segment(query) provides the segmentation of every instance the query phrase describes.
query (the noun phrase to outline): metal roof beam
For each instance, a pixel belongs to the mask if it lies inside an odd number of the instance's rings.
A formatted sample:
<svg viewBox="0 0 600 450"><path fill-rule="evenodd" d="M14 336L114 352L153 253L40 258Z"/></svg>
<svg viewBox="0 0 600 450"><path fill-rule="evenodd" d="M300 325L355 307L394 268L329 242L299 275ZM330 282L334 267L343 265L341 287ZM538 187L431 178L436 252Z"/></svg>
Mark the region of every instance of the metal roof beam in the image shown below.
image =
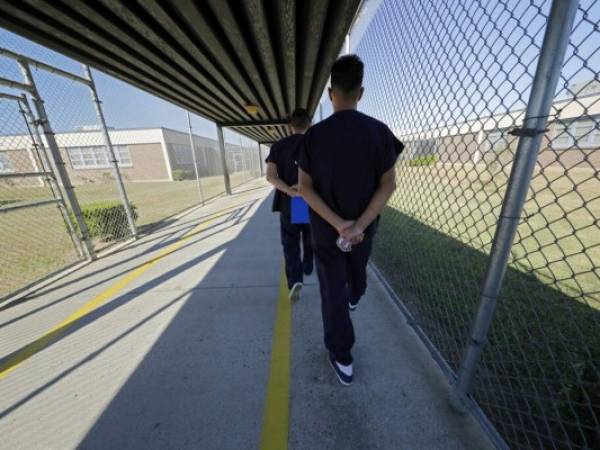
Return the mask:
<svg viewBox="0 0 600 450"><path fill-rule="evenodd" d="M323 89L330 75L331 68L337 57L344 43L345 38L359 8L361 0L338 0L335 4L335 9L328 14L324 33L320 40L321 46L318 59L319 63L314 76L312 80L312 84L309 90L310 94L307 107L309 114L313 114L321 97Z"/></svg>
<svg viewBox="0 0 600 450"><path fill-rule="evenodd" d="M273 126L288 125L289 121L287 120L267 120L263 121L244 121L226 122L222 122L218 125L222 127L233 128L256 127L269 126Z"/></svg>
<svg viewBox="0 0 600 450"><path fill-rule="evenodd" d="M172 8L178 19L186 25L185 30L189 35L198 52L204 51L211 60L232 78L232 84L252 103L259 107L259 113L265 117L271 117L276 115L272 105L269 100L260 94L258 86L254 86L250 77L241 69L239 60L234 60L235 53L228 49L226 40L220 39L217 34L219 23L209 23L205 15L209 8L203 6L202 11L194 1L175 2L178 8Z"/></svg>
<svg viewBox="0 0 600 450"><path fill-rule="evenodd" d="M357 11L360 0L192 0L185 2L178 0L101 0L93 2L74 2L70 0L22 0L14 2L0 0L0 25L8 29L90 65L213 121L237 128L240 134L269 142L289 134L283 120L295 107L304 107L313 114L334 61ZM250 114L250 104L258 107L257 115Z"/></svg>
<svg viewBox="0 0 600 450"><path fill-rule="evenodd" d="M261 99L266 105L269 115L273 116L277 115L274 105L273 99L266 87L266 81L262 78L244 35L229 3L223 0L208 0L210 8L222 30L226 30L225 36L242 64L244 70L256 87Z"/></svg>
<svg viewBox="0 0 600 450"><path fill-rule="evenodd" d="M214 117L213 113L226 121L229 114L219 111L215 111L211 106L207 106L202 97L198 97L195 90L184 90L178 80L167 75L159 72L142 59L136 59L137 65L133 66L130 61L132 56L138 58L134 50L128 49L128 45L114 45L114 34L112 41L102 36L96 35L90 28L85 35L81 35L75 30L69 31L66 27L66 23L61 23L60 27L54 25L48 17L26 11L12 4L5 7L5 12L9 12L14 15L0 15L0 24L7 26L26 37L33 39L45 45L59 45L62 52L71 57L79 59L116 77L125 80L167 100L178 103L207 117Z"/></svg>
<svg viewBox="0 0 600 450"><path fill-rule="evenodd" d="M196 60L184 51L175 38L168 39L161 31L160 24L148 9L148 5L141 1L138 8L136 2L115 0L99 0L106 7L115 11L138 33L149 43L161 52L165 57L176 65L175 72L179 72L181 77L188 78L190 82L202 85L205 91L235 112L244 116L250 116L243 108L243 100L237 103L231 98L228 83L220 77L221 86L213 80L217 72L207 60L201 60L207 67L201 69L190 62ZM143 17L142 9L148 17Z"/></svg>
<svg viewBox="0 0 600 450"><path fill-rule="evenodd" d="M303 2L302 7L301 28L306 31L303 33L304 39L299 48L302 59L300 63L298 76L299 82L296 94L297 106L308 109L308 105L311 87L315 76L317 61L319 54L319 50L322 45L321 41L329 7L329 0L322 0L317 2Z"/></svg>
<svg viewBox="0 0 600 450"><path fill-rule="evenodd" d="M278 54L281 62L279 65L281 71L280 76L283 81L283 89L285 90L286 98L287 112L290 113L296 108L296 66L297 44L297 5L296 0L278 0L273 3L277 17L276 25L277 31L276 40L275 44L279 50Z"/></svg>
<svg viewBox="0 0 600 450"><path fill-rule="evenodd" d="M270 30L263 1L265 0L247 0L242 4L246 13L255 43L259 51L259 56L263 66L272 91L279 116L285 116L287 113L284 102L281 83L279 79L277 63L274 52L271 40L272 36L272 30Z"/></svg>
<svg viewBox="0 0 600 450"><path fill-rule="evenodd" d="M136 29L128 23L124 26L111 10L104 10L101 2L92 5L84 2L67 2L64 7L52 11L51 16L62 21L62 28L67 27L74 31L66 37L77 36L82 43L88 38L94 43L90 44L92 55L102 57L102 50L107 50L124 62L125 70L139 72L137 76L144 76L148 71L163 84L165 79L169 79L172 85L184 86L186 94L200 98L196 100L207 110L217 111L224 116L233 115L221 101L208 94L206 89L199 82L183 70L173 70L174 63L167 58L161 56L161 50L150 42ZM79 17L85 17L89 22L83 23L79 22ZM52 4L47 8L58 8L59 2ZM139 63L133 67L130 62L132 58ZM74 46L78 47L82 44L76 40ZM113 64L113 60L109 59L107 64ZM98 45L103 46L98 52ZM103 66L99 67L104 70Z"/></svg>

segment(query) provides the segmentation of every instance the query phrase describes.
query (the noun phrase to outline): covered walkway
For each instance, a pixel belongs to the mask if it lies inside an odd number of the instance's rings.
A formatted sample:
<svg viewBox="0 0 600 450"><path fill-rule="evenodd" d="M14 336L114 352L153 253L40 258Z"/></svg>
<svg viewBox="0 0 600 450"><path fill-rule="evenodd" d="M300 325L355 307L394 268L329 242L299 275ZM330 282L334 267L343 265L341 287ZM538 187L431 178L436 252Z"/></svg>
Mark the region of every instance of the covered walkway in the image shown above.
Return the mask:
<svg viewBox="0 0 600 450"><path fill-rule="evenodd" d="M347 389L339 385L328 365L322 339L317 276L310 277L301 301L289 308L285 288L281 289L282 273L277 217L270 212L269 188L259 179L240 187L232 197L222 198L186 214L137 241L15 303L1 305L0 354L7 356L0 361L0 448L21 449L53 448L116 449L250 449L254 448L333 449L446 449L489 448L486 438L468 416L460 417L449 409L443 376L375 277L371 276L369 293L354 316L357 333L355 385Z"/></svg>

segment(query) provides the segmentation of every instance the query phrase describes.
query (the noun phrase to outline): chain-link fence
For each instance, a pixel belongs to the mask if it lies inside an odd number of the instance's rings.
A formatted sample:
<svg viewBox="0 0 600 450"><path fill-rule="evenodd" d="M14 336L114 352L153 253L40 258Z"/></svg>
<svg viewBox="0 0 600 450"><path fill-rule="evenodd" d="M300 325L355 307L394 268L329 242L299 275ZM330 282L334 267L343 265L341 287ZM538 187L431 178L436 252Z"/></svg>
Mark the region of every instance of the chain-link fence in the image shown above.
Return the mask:
<svg viewBox="0 0 600 450"><path fill-rule="evenodd" d="M478 299L519 139L513 131L522 127L550 9L550 1L384 1L356 51L365 62L365 96L360 108L385 122L407 146L397 166L397 189L383 214L374 255L375 262L421 328L454 371L458 371L477 307ZM550 114L496 310L471 393L507 443L513 448L600 448L600 78L600 1L582 1L578 10L562 74Z"/></svg>
<svg viewBox="0 0 600 450"><path fill-rule="evenodd" d="M5 92L0 94L0 253L2 260L0 267L0 298L48 275L82 260L83 254L71 222L44 145L33 123L29 104L24 96Z"/></svg>
<svg viewBox="0 0 600 450"><path fill-rule="evenodd" d="M96 250L100 250L116 242L132 235L123 201L120 194L109 148L104 139L101 124L98 119L88 85L45 70L36 69L34 65L31 69L39 93L42 99L54 133L57 144L86 221L91 240ZM129 147L115 144L113 150L121 170L132 165ZM131 204L134 220L137 215L135 204Z"/></svg>
<svg viewBox="0 0 600 450"><path fill-rule="evenodd" d="M0 29L0 95L7 97L1 99L0 162L0 205L2 265L0 299L77 260L153 226L174 215L225 193L224 171L215 125L193 114L186 117L185 111L105 76L102 84L113 89L102 104L102 87L99 93L90 71L77 62ZM227 139L225 152L232 185L236 186L260 175L256 144L237 135ZM52 172L59 168L53 191L43 175L35 176L29 174L17 179L13 171L32 172L37 152L47 150ZM49 191L58 199L73 199L79 212L64 208L63 214L39 214L42 209L57 208L54 204L35 205L37 210L11 207L44 199ZM21 98L33 106L31 123L20 123L23 118L16 101L8 101L8 95ZM52 243L52 226L57 229L56 245ZM39 135L39 149L31 143ZM166 117L170 120L167 127L160 122ZM65 202L71 209L73 202L69 200ZM158 114L152 115L152 107L156 108ZM88 244L80 248L81 241Z"/></svg>
<svg viewBox="0 0 600 450"><path fill-rule="evenodd" d="M237 139L240 144L232 143L226 145L226 154L227 164L230 172L231 180L231 186L235 187L260 176L260 163L258 156L257 143L246 138L236 134Z"/></svg>

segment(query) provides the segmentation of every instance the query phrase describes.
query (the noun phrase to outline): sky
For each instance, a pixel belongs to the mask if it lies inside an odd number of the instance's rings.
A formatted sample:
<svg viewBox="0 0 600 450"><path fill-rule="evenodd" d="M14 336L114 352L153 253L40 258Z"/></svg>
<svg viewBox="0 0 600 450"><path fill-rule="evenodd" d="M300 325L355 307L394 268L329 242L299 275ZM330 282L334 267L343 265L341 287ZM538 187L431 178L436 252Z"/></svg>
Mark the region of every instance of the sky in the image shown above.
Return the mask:
<svg viewBox="0 0 600 450"><path fill-rule="evenodd" d="M380 6L366 30L360 30L361 40L351 39L351 50L359 54L365 63L365 95L358 108L386 122L397 133L418 128L432 128L444 123L460 122L472 117L523 108L526 104L551 0L482 0L478 2L466 2L462 0L408 0L401 2L393 0L371 2ZM187 132L187 118L182 109L103 73L94 70L94 75L109 126L120 128L155 127L163 126ZM600 1L581 0L580 5L557 96L567 96L566 86L591 79L600 72L600 33L592 24L600 22ZM85 88L40 71L35 75L57 131L96 122L91 103L81 99L89 96ZM0 46L4 47L77 73L82 74L79 63L0 28ZM216 139L215 124L193 115L192 123L195 133ZM20 80L20 74L14 62L0 56L0 76ZM324 118L333 112L325 95L322 101ZM226 141L239 144L239 136L227 130ZM319 120L320 112L318 108L314 119Z"/></svg>
<svg viewBox="0 0 600 450"><path fill-rule="evenodd" d="M521 109L526 106L550 7L551 0L486 0L466 2L462 0L407 0L400 2L389 0L383 2L360 42L351 42L351 50L359 55L365 64L364 95L359 105L359 109L384 121L398 134L407 134L416 129L432 129L442 124L462 122L468 119ZM600 71L600 31L593 26L600 22L600 0L581 0L557 92L555 98L563 98L569 95L567 87L597 78ZM324 99L324 116L331 113L330 104Z"/></svg>

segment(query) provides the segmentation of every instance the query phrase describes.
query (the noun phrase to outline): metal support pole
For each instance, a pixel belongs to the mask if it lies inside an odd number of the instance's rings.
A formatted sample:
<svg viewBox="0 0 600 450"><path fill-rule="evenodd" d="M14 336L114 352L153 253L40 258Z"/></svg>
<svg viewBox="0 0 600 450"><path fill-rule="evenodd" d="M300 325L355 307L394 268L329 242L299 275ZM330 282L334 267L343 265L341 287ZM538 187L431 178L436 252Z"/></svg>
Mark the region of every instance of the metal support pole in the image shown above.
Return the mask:
<svg viewBox="0 0 600 450"><path fill-rule="evenodd" d="M114 176L117 183L118 190L125 210L131 235L137 239L137 231L133 214L122 179L118 163L110 137L101 105L91 71L89 65L82 65L86 79L87 79L92 99L101 128L103 140L109 154Z"/></svg>
<svg viewBox="0 0 600 450"><path fill-rule="evenodd" d="M468 407L467 396L472 384L478 363L493 316L513 242L518 226L536 161L541 141L546 127L551 106L558 82L578 5L578 0L553 0L538 63L522 128L514 130L520 137L492 246L480 295L478 311L472 326L471 335L460 366L454 391L451 397L451 402L458 410L465 411Z"/></svg>
<svg viewBox="0 0 600 450"><path fill-rule="evenodd" d="M63 186L71 209L75 217L88 255L92 260L96 259L96 254L87 227L84 220L80 206L69 177L52 129L47 116L43 102L40 96L27 61L19 61L20 68L27 84L39 119L39 124L42 128L46 141L54 162L58 178Z"/></svg>
<svg viewBox="0 0 600 450"><path fill-rule="evenodd" d="M200 198L200 202L203 206L204 202L204 195L202 186L198 171L197 161L195 152L195 148L194 144L192 127L190 113L186 110L189 132L189 136L191 149L195 175L196 177L197 185Z"/></svg>
<svg viewBox="0 0 600 450"><path fill-rule="evenodd" d="M217 132L220 151L221 160L224 178L225 188L227 196L232 194L231 188L230 179L227 165L224 140L223 129L220 125L217 124Z"/></svg>
<svg viewBox="0 0 600 450"><path fill-rule="evenodd" d="M264 176L264 169L262 155L261 148L261 144L262 143L258 142L258 153L260 168L260 173L261 177Z"/></svg>
<svg viewBox="0 0 600 450"><path fill-rule="evenodd" d="M37 153L42 165L43 169L47 174L46 181L54 198L59 200L58 207L75 249L80 258L85 258L85 254L81 240L74 228L72 222L69 217L65 202L60 189L56 181L54 168L52 166L49 159L37 126L36 121L26 96L24 94L19 100L23 113L24 118L35 145Z"/></svg>

